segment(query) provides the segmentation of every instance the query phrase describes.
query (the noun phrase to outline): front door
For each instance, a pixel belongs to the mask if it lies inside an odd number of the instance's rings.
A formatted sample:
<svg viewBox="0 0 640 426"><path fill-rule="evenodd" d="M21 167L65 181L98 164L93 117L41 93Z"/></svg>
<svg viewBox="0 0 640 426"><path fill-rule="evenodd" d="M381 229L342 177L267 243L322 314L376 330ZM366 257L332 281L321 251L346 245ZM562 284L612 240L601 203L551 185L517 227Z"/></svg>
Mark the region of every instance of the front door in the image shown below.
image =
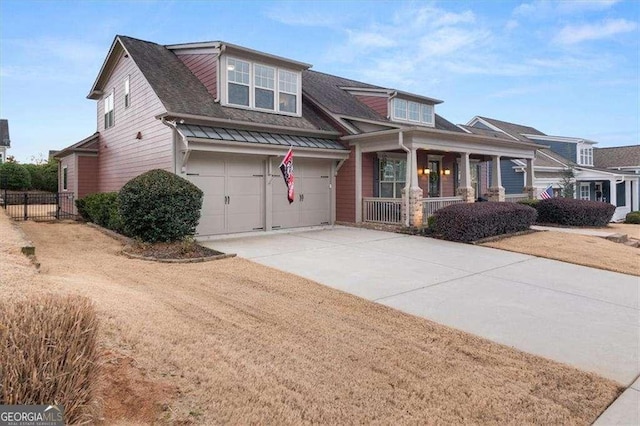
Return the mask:
<svg viewBox="0 0 640 426"><path fill-rule="evenodd" d="M429 160L429 189L428 191L429 197L441 197L441 192L440 190L441 186L441 160Z"/></svg>

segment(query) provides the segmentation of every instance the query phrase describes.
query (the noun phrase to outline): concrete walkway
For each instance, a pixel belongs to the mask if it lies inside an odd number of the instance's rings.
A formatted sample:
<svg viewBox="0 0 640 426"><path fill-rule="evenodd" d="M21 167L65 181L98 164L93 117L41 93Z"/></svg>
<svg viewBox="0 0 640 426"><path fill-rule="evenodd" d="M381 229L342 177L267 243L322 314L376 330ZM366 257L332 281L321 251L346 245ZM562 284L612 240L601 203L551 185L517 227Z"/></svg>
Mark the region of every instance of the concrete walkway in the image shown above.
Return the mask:
<svg viewBox="0 0 640 426"><path fill-rule="evenodd" d="M619 232L603 230L588 228L568 228L558 227L544 226L532 225L531 229L539 231L552 231L566 233L594 236L606 238L615 235L619 233Z"/></svg>
<svg viewBox="0 0 640 426"><path fill-rule="evenodd" d="M637 400L638 379L640 372L640 280L636 277L505 251L414 236L347 227L336 227L332 229L245 237L207 242L206 246L225 252L232 252L256 262L308 278L328 286L514 347L608 377L626 386L636 383L610 409L620 402L622 414L610 417L633 420L634 395Z"/></svg>

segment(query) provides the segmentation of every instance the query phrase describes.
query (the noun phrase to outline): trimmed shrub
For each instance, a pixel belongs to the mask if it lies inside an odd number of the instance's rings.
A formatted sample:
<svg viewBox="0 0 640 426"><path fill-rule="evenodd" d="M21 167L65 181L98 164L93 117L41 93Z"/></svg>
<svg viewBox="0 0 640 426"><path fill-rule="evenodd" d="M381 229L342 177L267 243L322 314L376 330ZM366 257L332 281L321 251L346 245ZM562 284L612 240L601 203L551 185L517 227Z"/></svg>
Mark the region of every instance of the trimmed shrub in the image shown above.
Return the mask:
<svg viewBox="0 0 640 426"><path fill-rule="evenodd" d="M29 172L30 178L30 189L35 189L39 190L42 189L43 183L43 178L42 167L35 164L25 164L21 166L23 167Z"/></svg>
<svg viewBox="0 0 640 426"><path fill-rule="evenodd" d="M523 200L516 202L519 204L535 208L537 208L537 207L539 200L537 199L529 199L527 200Z"/></svg>
<svg viewBox="0 0 640 426"><path fill-rule="evenodd" d="M435 230L437 234L441 234L447 240L463 242L469 242L488 237L523 231L527 230L535 222L537 214L534 208L515 203L501 202L483 202L479 203L463 203L450 205L435 212Z"/></svg>
<svg viewBox="0 0 640 426"><path fill-rule="evenodd" d="M129 181L121 190L118 197L120 214L123 220L125 234L139 238L146 242L167 242L179 240L194 234L199 220L203 194L199 188L190 182L172 173L159 169L155 169L145 173Z"/></svg>
<svg viewBox="0 0 640 426"><path fill-rule="evenodd" d="M98 321L95 310L89 299L76 296L63 297L48 295L12 303L4 301L0 302L0 374L0 405L57 403L63 405L65 410L65 424L81 424L97 421L97 400L99 389L99 373L97 336L98 330Z"/></svg>
<svg viewBox="0 0 640 426"><path fill-rule="evenodd" d="M110 192L108 193L98 193L88 195L75 201L78 212L84 220L88 221L120 233L123 229L122 219L119 213L118 204L118 192Z"/></svg>
<svg viewBox="0 0 640 426"><path fill-rule="evenodd" d="M552 199L542 200L537 204L538 218L538 222L568 226L581 226L602 227L607 225L610 221L615 211L616 207L608 203L596 201L561 198L550 198Z"/></svg>
<svg viewBox="0 0 640 426"><path fill-rule="evenodd" d="M6 183L6 189L11 190L29 190L31 187L31 176L28 170L23 165L12 162L6 162L0 165L0 187L1 185L3 190Z"/></svg>
<svg viewBox="0 0 640 426"><path fill-rule="evenodd" d="M627 214L625 219L625 223L632 224L640 224L640 211L635 211Z"/></svg>

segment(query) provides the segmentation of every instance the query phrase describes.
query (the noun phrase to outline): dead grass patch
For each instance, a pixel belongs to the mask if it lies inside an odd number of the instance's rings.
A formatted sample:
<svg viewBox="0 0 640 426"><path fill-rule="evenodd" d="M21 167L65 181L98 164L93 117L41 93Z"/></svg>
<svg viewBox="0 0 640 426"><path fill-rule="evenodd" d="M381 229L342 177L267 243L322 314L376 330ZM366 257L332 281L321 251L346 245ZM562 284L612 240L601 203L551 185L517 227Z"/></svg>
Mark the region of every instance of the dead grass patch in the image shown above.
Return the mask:
<svg viewBox="0 0 640 426"><path fill-rule="evenodd" d="M513 349L325 287L308 280L237 258L208 263L164 264L128 259L118 254L123 246L88 226L35 223L23 223L23 227L36 245L43 275L66 292L83 294L93 299L103 320L101 339L107 348L136 360L134 366L145 372L145 380L177 386L179 393L173 400L164 393L158 402L170 404L160 417L168 422L191 422L196 424L243 423L297 424L306 423L521 423L587 424L593 422L622 389L613 381Z"/></svg>
<svg viewBox="0 0 640 426"><path fill-rule="evenodd" d="M613 242L600 237L572 234L553 231L547 231L512 237L481 244L485 246L537 256L611 271L640 276L640 249Z"/></svg>
<svg viewBox="0 0 640 426"><path fill-rule="evenodd" d="M92 304L89 299L77 296L65 297L46 295L18 301L0 303L0 404L12 405L21 404L63 404L66 424L86 423L94 420L98 408L97 395L97 381L99 372L97 346L98 321Z"/></svg>

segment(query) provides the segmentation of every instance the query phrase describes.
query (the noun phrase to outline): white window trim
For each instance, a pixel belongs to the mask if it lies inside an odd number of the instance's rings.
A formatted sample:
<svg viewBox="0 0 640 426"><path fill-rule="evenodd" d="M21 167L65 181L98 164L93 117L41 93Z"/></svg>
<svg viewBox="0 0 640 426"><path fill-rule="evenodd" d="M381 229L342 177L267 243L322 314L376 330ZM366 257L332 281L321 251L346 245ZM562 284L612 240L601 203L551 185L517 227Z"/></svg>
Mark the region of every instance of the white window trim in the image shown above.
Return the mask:
<svg viewBox="0 0 640 426"><path fill-rule="evenodd" d="M222 105L235 108L252 110L274 114L301 117L302 113L302 72L287 68L282 68L257 61L254 61L233 56L225 56L221 63L219 74L220 80L220 88L224 95L219 98ZM228 59L232 59L249 63L250 67L249 84L249 106L233 104L229 102L229 98L227 64ZM274 94L274 110L259 108L255 108L255 73L254 68L255 64L275 69ZM291 72L296 76L296 81L297 93L292 93L282 90L283 93L289 93L296 95L296 112L294 113L279 110L279 94L281 91L279 87L279 70Z"/></svg>
<svg viewBox="0 0 640 426"><path fill-rule="evenodd" d="M404 175L402 180L397 179L395 173L393 181L387 180L382 180L380 177L381 168L380 165L381 161L385 161L390 160L405 163L405 171L407 166L407 160L406 156L399 154L394 155L378 155L378 196L381 192L381 187L383 183L389 184L389 183L393 184L393 190L395 194L397 184L404 184L406 188L406 172ZM394 198L402 198L402 191L398 197L398 193Z"/></svg>
<svg viewBox="0 0 640 426"><path fill-rule="evenodd" d="M115 88L109 95L103 99L103 117L104 121L103 125L105 130L111 128L115 125ZM112 119L109 126L107 126L107 121L106 117L109 112L113 112ZM110 105L110 109L108 111L107 109Z"/></svg>
<svg viewBox="0 0 640 426"><path fill-rule="evenodd" d="M588 182L582 182L580 183L579 192L579 199L584 200L590 200L590 183ZM583 188L586 188L588 193L588 197L586 198L583 197Z"/></svg>
<svg viewBox="0 0 640 426"><path fill-rule="evenodd" d="M253 103L255 109L260 111L271 112L277 112L278 103L278 95L276 91L278 87L278 69L275 67L258 63L254 63L248 62L251 64L250 80L250 84L253 81L253 88L251 84L250 85L250 107ZM256 67L262 67L271 69L273 72L274 87L270 88L259 86L254 82L256 77L255 72ZM268 90L273 92L274 109L262 108L255 106L255 93L256 89Z"/></svg>
<svg viewBox="0 0 640 426"><path fill-rule="evenodd" d="M406 99L394 97L390 100L390 104L388 110L391 111L391 119L395 121L413 123L426 126L433 127L435 126L435 107L432 105L418 102L414 101L410 101ZM402 117L397 116L396 113L395 102L400 101L406 102L406 116ZM413 103L419 105L418 120L413 120L409 118L409 105ZM422 121L424 108L430 108L430 121Z"/></svg>
<svg viewBox="0 0 640 426"><path fill-rule="evenodd" d="M578 164L580 165L589 166L593 166L593 147L589 146L579 146L578 149Z"/></svg>
<svg viewBox="0 0 640 426"><path fill-rule="evenodd" d="M126 109L130 107L131 105L130 81L130 76L128 75L124 82L124 108Z"/></svg>
<svg viewBox="0 0 640 426"><path fill-rule="evenodd" d="M62 190L64 191L68 191L68 165L67 167L66 165L62 167L62 174L61 178L62 182ZM66 175L66 180L65 178Z"/></svg>

